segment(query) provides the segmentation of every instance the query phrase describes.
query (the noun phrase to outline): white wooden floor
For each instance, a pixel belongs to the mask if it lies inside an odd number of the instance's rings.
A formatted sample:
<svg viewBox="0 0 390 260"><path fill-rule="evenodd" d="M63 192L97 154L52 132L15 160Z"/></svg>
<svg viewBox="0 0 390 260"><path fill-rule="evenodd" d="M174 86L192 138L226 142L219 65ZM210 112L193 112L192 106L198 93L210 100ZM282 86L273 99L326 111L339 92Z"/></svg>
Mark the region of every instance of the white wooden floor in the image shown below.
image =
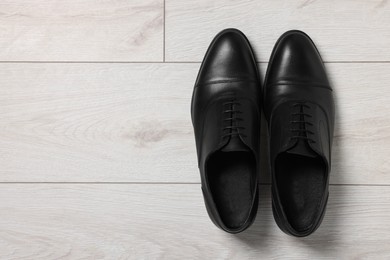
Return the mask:
<svg viewBox="0 0 390 260"><path fill-rule="evenodd" d="M178 0L35 0L1 0L0 5L0 259L287 259L390 259L390 2L386 0L255 0L251 1L209 0L188 1ZM202 58L213 36L225 27L236 27L246 33L256 52L263 77L272 47L279 36L288 29L301 29L312 37L324 58L336 95L337 112L329 204L323 224L312 236L300 239L288 236L279 230L273 220L270 204L269 172L263 159L260 206L255 224L243 234L231 235L220 231L209 220L202 199L190 113L190 100L193 86ZM263 124L263 140L267 139ZM263 156L267 156L264 143Z"/></svg>

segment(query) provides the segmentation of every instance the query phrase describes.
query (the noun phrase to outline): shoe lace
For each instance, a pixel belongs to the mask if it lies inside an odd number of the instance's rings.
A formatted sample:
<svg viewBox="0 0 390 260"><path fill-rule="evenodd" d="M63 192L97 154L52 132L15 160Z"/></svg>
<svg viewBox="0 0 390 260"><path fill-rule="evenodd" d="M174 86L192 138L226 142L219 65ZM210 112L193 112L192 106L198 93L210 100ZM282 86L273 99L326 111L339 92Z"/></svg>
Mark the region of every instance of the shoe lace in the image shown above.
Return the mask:
<svg viewBox="0 0 390 260"><path fill-rule="evenodd" d="M223 103L224 110L223 110L225 126L224 125L223 131L226 133L221 137L223 138L240 135L241 136L246 137L246 135L242 132L246 128L238 125L238 122L243 121L243 118L239 116L243 113L238 109L241 105L241 103L235 99L232 100Z"/></svg>
<svg viewBox="0 0 390 260"><path fill-rule="evenodd" d="M293 113L291 114L292 118L297 117L300 119L294 120L294 119L290 121L291 125L292 126L290 130L293 132L291 139L302 139L306 140L311 143L316 143L316 141L312 139L312 137L315 133L314 132L309 130L308 128L314 125L310 122L308 120L313 116L306 112L305 113L305 109L310 109L312 108L308 105L304 103L296 103L292 105L294 106L292 107L297 108L299 112Z"/></svg>

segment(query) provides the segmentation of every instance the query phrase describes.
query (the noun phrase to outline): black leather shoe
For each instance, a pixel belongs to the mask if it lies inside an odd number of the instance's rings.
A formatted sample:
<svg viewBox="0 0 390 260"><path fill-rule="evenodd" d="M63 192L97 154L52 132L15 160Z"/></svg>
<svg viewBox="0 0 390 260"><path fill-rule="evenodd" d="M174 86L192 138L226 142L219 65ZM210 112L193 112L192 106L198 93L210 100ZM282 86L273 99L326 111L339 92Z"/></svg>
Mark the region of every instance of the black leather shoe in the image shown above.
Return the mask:
<svg viewBox="0 0 390 260"><path fill-rule="evenodd" d="M289 31L282 35L274 47L269 63L264 90L264 112L267 119L270 138L270 164L272 175L272 197L274 217L278 225L284 232L296 236L307 236L317 229L323 218L328 197L329 174L331 166L331 148L333 136L334 120L334 104L332 92L321 58L315 46L311 40L305 33L298 31Z"/></svg>
<svg viewBox="0 0 390 260"><path fill-rule="evenodd" d="M252 50L245 36L239 31L235 29L226 29L218 34L212 42L207 52L200 69L193 92L191 112L195 135L198 159L198 165L200 170L203 194L207 210L212 221L220 228L231 233L237 233L246 229L253 221L257 212L258 196L257 182L258 178L259 162L260 122L260 86L256 64Z"/></svg>

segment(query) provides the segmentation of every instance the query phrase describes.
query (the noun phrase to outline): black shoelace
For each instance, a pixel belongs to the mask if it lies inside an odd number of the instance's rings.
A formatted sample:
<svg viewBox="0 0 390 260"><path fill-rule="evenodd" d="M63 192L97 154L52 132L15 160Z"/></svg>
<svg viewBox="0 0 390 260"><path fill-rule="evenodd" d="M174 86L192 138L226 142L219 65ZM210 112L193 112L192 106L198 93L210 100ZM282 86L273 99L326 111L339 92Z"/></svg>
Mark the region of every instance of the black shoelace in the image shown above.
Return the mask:
<svg viewBox="0 0 390 260"><path fill-rule="evenodd" d="M294 113L292 113L292 118L297 117L298 117L298 119L294 119L290 121L292 128L290 129L293 133L292 139L302 139L306 140L311 143L317 142L310 137L314 135L314 132L311 131L307 128L313 126L313 124L307 120L313 116L306 112L305 113L305 109L310 109L312 108L308 105L304 103L296 103L292 105L294 108L298 108L300 112ZM293 128L297 126L299 127L297 128Z"/></svg>
<svg viewBox="0 0 390 260"><path fill-rule="evenodd" d="M223 112L225 118L224 119L225 127L224 125L223 131L226 132L222 137L223 138L239 135L245 137L247 136L241 132L246 128L238 125L238 122L244 120L239 115L243 113L238 109L241 105L236 99L223 103L224 110L225 109Z"/></svg>

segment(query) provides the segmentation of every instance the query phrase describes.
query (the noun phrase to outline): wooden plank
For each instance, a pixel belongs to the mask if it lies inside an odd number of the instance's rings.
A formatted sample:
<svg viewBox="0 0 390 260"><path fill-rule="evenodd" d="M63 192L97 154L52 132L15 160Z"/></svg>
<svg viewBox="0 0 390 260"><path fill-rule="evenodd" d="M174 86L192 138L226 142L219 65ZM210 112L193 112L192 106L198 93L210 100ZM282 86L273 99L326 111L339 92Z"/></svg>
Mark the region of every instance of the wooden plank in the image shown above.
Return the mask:
<svg viewBox="0 0 390 260"><path fill-rule="evenodd" d="M54 0L40 0L32 2L27 0L16 1L6 0L0 2L0 61L162 61L163 49L163 0L103 1L85 0L70 0L66 1Z"/></svg>
<svg viewBox="0 0 390 260"><path fill-rule="evenodd" d="M1 140L1 181L174 181L197 180L195 149L189 117L189 105L195 69L194 65L124 64L0 64L1 97L0 106L2 135ZM183 78L174 75L177 68ZM184 82L185 77L190 81Z"/></svg>
<svg viewBox="0 0 390 260"><path fill-rule="evenodd" d="M199 64L0 64L0 181L5 182L193 182L199 182L199 175L197 167L193 132L190 117L190 99ZM390 152L390 126L389 101L390 64L326 64L335 89L337 111L331 184L390 184L388 156ZM265 127L263 126L263 144L261 182L268 182ZM266 64L262 64L261 68L263 76Z"/></svg>
<svg viewBox="0 0 390 260"><path fill-rule="evenodd" d="M246 231L238 235L230 235L216 228L208 218L204 205L199 185L154 185L150 184L134 185L92 185L32 184L18 185L2 184L0 191L0 206L0 259L28 259L53 258L78 259L82 258L139 259L277 259L288 257L294 259L385 259L390 257L390 225L389 221L390 209L390 187L372 187L332 186L327 212L321 227L311 236L304 238L295 238L287 235L278 229L273 220L268 186L261 186L260 207L255 224Z"/></svg>
<svg viewBox="0 0 390 260"><path fill-rule="evenodd" d="M390 6L386 0L370 0L321 1L303 0L286 1L282 0L271 1L263 0L234 1L218 0L214 1L202 0L196 2L176 0L166 0L166 60L171 61L201 61L206 50L213 37L222 29L232 27L240 29L248 36L258 56L258 61L268 61L272 49L279 36L287 30L296 29L303 30L311 36L317 45L325 61L390 61L390 53L388 47L390 43Z"/></svg>

